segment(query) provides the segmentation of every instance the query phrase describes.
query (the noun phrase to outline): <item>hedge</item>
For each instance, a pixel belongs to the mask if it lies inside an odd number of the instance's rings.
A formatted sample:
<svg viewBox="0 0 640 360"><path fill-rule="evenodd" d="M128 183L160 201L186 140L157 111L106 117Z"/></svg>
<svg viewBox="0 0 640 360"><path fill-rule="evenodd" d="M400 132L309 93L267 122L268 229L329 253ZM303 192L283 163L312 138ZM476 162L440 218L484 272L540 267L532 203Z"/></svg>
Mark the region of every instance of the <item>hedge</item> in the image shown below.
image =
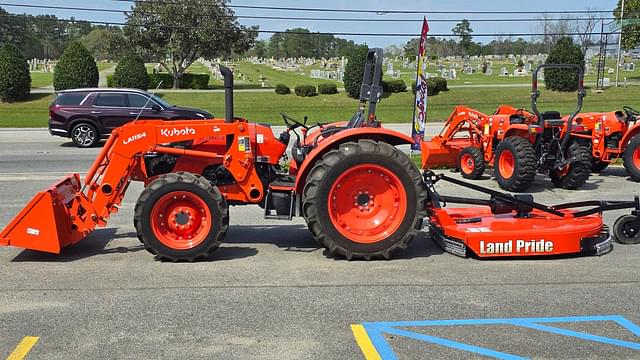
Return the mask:
<svg viewBox="0 0 640 360"><path fill-rule="evenodd" d="M144 90L148 90L149 80L143 59L138 54L128 54L120 60L113 75L112 81L113 87L126 88L135 88Z"/></svg>
<svg viewBox="0 0 640 360"><path fill-rule="evenodd" d="M405 82L400 79L396 79L398 80L382 81L383 92L387 93L398 93L407 91L407 87Z"/></svg>
<svg viewBox="0 0 640 360"><path fill-rule="evenodd" d="M13 102L27 99L30 93L31 83L31 78L29 68L27 61L19 49L13 45L7 44L0 51L0 102Z"/></svg>
<svg viewBox="0 0 640 360"><path fill-rule="evenodd" d="M320 83L318 86L318 93L323 94L336 94L338 93L337 84L333 83Z"/></svg>
<svg viewBox="0 0 640 360"><path fill-rule="evenodd" d="M74 41L67 46L55 67L53 79L53 85L56 91L77 88L97 87L99 80L98 68L92 55L81 43Z"/></svg>
<svg viewBox="0 0 640 360"><path fill-rule="evenodd" d="M428 78L427 80L426 78L427 88L427 95L430 96L434 96L440 93L440 88L438 82L439 81L434 78ZM415 94L417 90L417 87L415 82L413 82L411 88L412 86L412 92ZM442 85L441 83L440 86Z"/></svg>
<svg viewBox="0 0 640 360"><path fill-rule="evenodd" d="M283 84L277 84L275 88L275 93L282 95L286 95L291 93L291 89L287 86Z"/></svg>
<svg viewBox="0 0 640 360"><path fill-rule="evenodd" d="M310 97L318 95L316 89L316 87L312 85L300 85L295 87L295 93L297 96L306 97Z"/></svg>

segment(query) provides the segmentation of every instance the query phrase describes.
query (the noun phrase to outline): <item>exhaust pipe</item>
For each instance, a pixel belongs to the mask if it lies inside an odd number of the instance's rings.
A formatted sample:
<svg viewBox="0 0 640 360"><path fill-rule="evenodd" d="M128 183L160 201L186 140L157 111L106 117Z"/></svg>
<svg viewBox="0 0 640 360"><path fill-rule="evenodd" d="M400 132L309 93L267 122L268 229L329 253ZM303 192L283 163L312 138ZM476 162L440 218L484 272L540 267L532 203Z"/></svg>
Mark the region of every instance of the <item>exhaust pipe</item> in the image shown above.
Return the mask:
<svg viewBox="0 0 640 360"><path fill-rule="evenodd" d="M223 65L219 65L220 71L224 78L225 98L225 123L229 123L233 122L234 117L233 110L233 74L231 70Z"/></svg>

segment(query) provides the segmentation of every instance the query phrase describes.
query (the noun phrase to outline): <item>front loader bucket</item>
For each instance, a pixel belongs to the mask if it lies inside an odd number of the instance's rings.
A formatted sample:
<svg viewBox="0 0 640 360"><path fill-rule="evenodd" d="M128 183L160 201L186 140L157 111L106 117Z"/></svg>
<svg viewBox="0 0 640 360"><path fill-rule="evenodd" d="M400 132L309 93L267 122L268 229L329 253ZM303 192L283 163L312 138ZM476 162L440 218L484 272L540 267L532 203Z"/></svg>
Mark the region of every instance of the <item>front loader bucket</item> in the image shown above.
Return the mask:
<svg viewBox="0 0 640 360"><path fill-rule="evenodd" d="M90 213L81 205L85 204L86 197L81 191L81 182L78 174L72 174L37 194L6 227L0 234L0 246L11 246L58 254L63 247L76 243L86 236L93 228L86 228L84 218Z"/></svg>
<svg viewBox="0 0 640 360"><path fill-rule="evenodd" d="M422 162L422 169L431 169L443 167L456 167L460 151L470 145L470 140L464 140L452 139L444 143L440 137L435 137L431 140L421 142Z"/></svg>

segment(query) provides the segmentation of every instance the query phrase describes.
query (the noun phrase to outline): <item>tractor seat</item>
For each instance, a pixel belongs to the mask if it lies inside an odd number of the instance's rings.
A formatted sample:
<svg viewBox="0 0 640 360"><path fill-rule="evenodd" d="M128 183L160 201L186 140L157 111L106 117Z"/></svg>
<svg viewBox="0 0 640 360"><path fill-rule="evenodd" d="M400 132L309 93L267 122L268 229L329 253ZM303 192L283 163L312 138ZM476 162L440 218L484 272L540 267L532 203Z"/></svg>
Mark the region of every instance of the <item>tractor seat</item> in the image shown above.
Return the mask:
<svg viewBox="0 0 640 360"><path fill-rule="evenodd" d="M360 112L356 112L345 126L329 126L325 128L322 132L322 136L325 137L346 129L356 128L361 127L365 119L364 115Z"/></svg>
<svg viewBox="0 0 640 360"><path fill-rule="evenodd" d="M557 111L546 111L541 113L541 115L544 121L545 125L550 126L562 126L564 125L566 121L562 119L560 113Z"/></svg>

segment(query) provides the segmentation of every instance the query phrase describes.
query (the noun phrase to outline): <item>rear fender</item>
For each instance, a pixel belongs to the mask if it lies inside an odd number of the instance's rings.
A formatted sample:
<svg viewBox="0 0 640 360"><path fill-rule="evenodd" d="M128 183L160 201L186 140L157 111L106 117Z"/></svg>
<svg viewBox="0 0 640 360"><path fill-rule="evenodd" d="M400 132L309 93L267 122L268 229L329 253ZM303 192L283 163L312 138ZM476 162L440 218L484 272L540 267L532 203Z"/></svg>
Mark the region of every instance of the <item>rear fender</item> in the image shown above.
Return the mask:
<svg viewBox="0 0 640 360"><path fill-rule="evenodd" d="M640 122L629 128L629 129L625 135L623 137L620 143L621 147L621 150L624 151L629 141L635 136L639 134L640 134Z"/></svg>
<svg viewBox="0 0 640 360"><path fill-rule="evenodd" d="M357 141L361 139L368 139L386 142L394 146L405 144L412 144L413 140L411 137L399 132L393 130L381 128L373 128L363 127L361 128L345 129L331 136L319 143L317 147L310 152L300 167L296 178L295 189L296 193L301 194L308 174L316 163L324 154L333 149L337 148L340 144L351 141Z"/></svg>
<svg viewBox="0 0 640 360"><path fill-rule="evenodd" d="M517 124L515 125L511 125L503 135L501 139L498 133L498 139L501 140L508 137L517 136L523 137L528 139L532 144L535 140L535 135L530 135L528 125L522 124Z"/></svg>

